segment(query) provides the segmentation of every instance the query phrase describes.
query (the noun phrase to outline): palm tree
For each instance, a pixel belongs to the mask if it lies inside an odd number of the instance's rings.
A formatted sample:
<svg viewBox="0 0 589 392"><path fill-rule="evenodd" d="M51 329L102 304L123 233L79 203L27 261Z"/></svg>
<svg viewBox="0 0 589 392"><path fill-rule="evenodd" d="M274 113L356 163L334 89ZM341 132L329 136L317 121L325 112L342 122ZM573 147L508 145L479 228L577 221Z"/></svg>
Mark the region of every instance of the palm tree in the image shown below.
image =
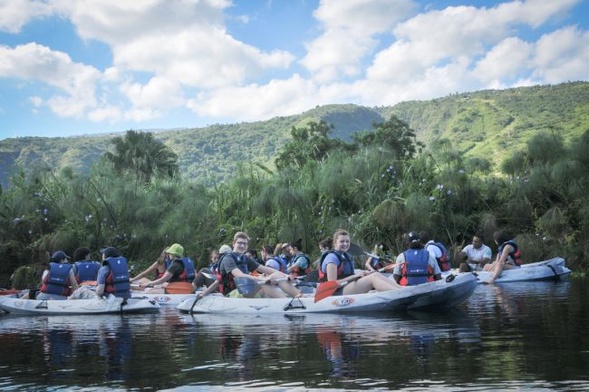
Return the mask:
<svg viewBox="0 0 589 392"><path fill-rule="evenodd" d="M178 174L179 170L177 162L178 157L171 149L160 142L155 140L152 133L129 130L124 137L115 137L112 141L115 147L114 153L108 152L104 154L105 158L112 163L117 173L132 172L141 180L148 182L155 176L173 177Z"/></svg>

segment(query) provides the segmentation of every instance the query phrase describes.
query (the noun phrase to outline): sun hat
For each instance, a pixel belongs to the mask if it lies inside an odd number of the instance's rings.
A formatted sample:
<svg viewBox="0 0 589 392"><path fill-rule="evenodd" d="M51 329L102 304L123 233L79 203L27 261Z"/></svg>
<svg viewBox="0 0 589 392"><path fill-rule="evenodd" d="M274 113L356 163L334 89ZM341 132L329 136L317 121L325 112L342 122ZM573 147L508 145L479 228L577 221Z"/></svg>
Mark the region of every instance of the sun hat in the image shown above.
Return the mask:
<svg viewBox="0 0 589 392"><path fill-rule="evenodd" d="M107 247L100 250L101 255L102 253L106 258L112 257L119 257L120 255L120 253L118 249L114 247Z"/></svg>
<svg viewBox="0 0 589 392"><path fill-rule="evenodd" d="M63 259L70 259L70 255L69 257L64 251L59 250L59 251L54 252L51 257L51 261L59 261Z"/></svg>
<svg viewBox="0 0 589 392"><path fill-rule="evenodd" d="M175 243L166 249L165 248L165 252L179 257L183 257L184 255L184 248L179 244Z"/></svg>
<svg viewBox="0 0 589 392"><path fill-rule="evenodd" d="M232 252L232 248L228 245L227 244L223 244L218 250L219 254L223 254Z"/></svg>

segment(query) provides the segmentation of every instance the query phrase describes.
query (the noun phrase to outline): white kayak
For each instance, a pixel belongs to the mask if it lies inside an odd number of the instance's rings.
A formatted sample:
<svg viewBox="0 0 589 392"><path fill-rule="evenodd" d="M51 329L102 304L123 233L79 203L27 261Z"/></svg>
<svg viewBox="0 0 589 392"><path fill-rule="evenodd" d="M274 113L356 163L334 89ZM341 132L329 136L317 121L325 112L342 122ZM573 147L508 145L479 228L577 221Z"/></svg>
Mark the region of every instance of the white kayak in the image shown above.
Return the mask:
<svg viewBox="0 0 589 392"><path fill-rule="evenodd" d="M571 272L571 270L565 266L565 259L559 257L534 263L524 264L519 267L506 270L503 270L499 278L495 280L495 283L502 283L528 281L553 280L557 280L561 278L566 278ZM476 271L475 274L479 283L484 283L490 279L492 273L488 271Z"/></svg>
<svg viewBox="0 0 589 392"><path fill-rule="evenodd" d="M147 313L158 312L161 308L159 304L153 300L132 298L125 300L112 296L105 298L101 298L66 300L46 300L24 299L1 296L0 299L0 309L11 314L36 315L75 315L98 314L127 313Z"/></svg>
<svg viewBox="0 0 589 392"><path fill-rule="evenodd" d="M314 294L305 295L301 298L239 298L225 297L220 294L212 294L200 299L196 297L186 299L176 307L183 313L224 313L228 314L249 313L342 313L358 312L445 309L454 307L464 302L474 291L477 285L476 277L471 273L467 274L454 275L450 278L414 286L409 286L394 290L380 292L372 291L368 293L348 295L331 296L314 303Z"/></svg>
<svg viewBox="0 0 589 392"><path fill-rule="evenodd" d="M142 299L148 299L157 303L161 306L176 306L186 299L195 298L195 294L182 294L152 293L146 293L138 291L133 291L132 298Z"/></svg>

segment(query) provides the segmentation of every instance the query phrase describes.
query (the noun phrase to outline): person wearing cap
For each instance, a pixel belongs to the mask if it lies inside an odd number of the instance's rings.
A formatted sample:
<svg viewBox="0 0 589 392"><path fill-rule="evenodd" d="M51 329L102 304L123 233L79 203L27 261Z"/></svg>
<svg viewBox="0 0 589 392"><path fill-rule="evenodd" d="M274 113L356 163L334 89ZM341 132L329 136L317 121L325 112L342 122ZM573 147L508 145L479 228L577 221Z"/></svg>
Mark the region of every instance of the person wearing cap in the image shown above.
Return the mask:
<svg viewBox="0 0 589 392"><path fill-rule="evenodd" d="M409 248L396 258L396 266L393 271L394 280L402 286L407 286L425 283L441 279L441 271L437 261L433 255L431 255L429 251L424 248L424 245L420 239L420 235L414 232L410 232L404 236L405 241L409 244Z"/></svg>
<svg viewBox="0 0 589 392"><path fill-rule="evenodd" d="M97 280L96 295L103 296L112 294L113 296L126 299L131 297L129 274L126 258L122 256L117 248L113 247L108 247L100 250L103 259L102 266L99 270Z"/></svg>
<svg viewBox="0 0 589 392"><path fill-rule="evenodd" d="M170 264L163 276L159 278L140 285L142 287L151 287L161 285L168 282L170 283L177 282L188 282L192 284L195 277L195 269L193 260L187 257L184 257L184 248L179 244L175 243L165 249L165 253L169 256ZM154 290L150 290L149 293L161 292L165 292L165 288L159 287Z"/></svg>
<svg viewBox="0 0 589 392"><path fill-rule="evenodd" d="M256 296L260 291L263 297L275 298L296 297L301 296L301 292L286 279L288 275L269 267L265 266L246 256L245 255L250 239L246 232L236 232L233 238L233 248L231 252L223 256L220 260L218 278L216 282L201 293L197 294L201 297L206 296L218 288L223 295L230 296L238 295L237 286L233 278L247 278L257 282L269 284L260 284L256 285L255 289L243 296L252 297ZM260 275L251 275L254 271L258 272Z"/></svg>
<svg viewBox="0 0 589 392"><path fill-rule="evenodd" d="M47 269L43 272L41 287L39 291L36 295L36 299L45 300L65 300L72 292L78 288L78 284L76 280L72 266L69 262L70 257L63 251L60 250L55 252L51 255L50 262Z"/></svg>
<svg viewBox="0 0 589 392"><path fill-rule="evenodd" d="M98 272L101 266L99 262L90 260L90 248L82 247L75 250L74 255L74 264L72 269L78 283L81 284L86 282L87 284L92 282L96 283Z"/></svg>
<svg viewBox="0 0 589 392"><path fill-rule="evenodd" d="M154 263L153 263L146 269L134 277L131 278L131 282L137 285L144 285L151 281L147 276L151 273L155 274L154 275L153 280L156 280L162 277L171 263L171 261L168 255L164 248L160 255Z"/></svg>
<svg viewBox="0 0 589 392"><path fill-rule="evenodd" d="M228 253L232 251L231 246L224 244L218 250L214 249L211 251L210 256L211 261L208 267L200 269L197 274L193 282L193 293L202 287L207 287L215 283L218 270L219 261L221 257Z"/></svg>

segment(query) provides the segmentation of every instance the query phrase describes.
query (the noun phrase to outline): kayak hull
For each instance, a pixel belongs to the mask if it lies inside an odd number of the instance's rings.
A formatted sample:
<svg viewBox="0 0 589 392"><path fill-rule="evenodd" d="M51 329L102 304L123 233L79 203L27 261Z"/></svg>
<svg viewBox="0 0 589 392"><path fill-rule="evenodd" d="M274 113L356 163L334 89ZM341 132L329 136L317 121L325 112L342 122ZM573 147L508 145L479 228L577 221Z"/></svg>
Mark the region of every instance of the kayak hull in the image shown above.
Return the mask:
<svg viewBox="0 0 589 392"><path fill-rule="evenodd" d="M380 292L373 291L362 294L331 296L315 303L312 294L299 298L237 298L225 297L219 294L212 294L200 299L195 296L186 299L177 306L178 310L185 313L225 313L229 314L250 313L345 313L390 311L444 309L455 307L464 302L474 291L477 285L476 277L472 274L462 274L451 279L442 280L415 286L404 287L400 289Z"/></svg>
<svg viewBox="0 0 589 392"><path fill-rule="evenodd" d="M41 300L0 297L0 309L11 314L28 315L77 315L100 314L127 313L154 313L160 310L160 305L154 301L147 299L137 299L133 298L125 300L112 296L106 298L81 299L69 300Z"/></svg>
<svg viewBox="0 0 589 392"><path fill-rule="evenodd" d="M524 264L520 267L507 270L503 270L499 278L495 280L495 283L503 283L529 281L557 280L566 278L570 275L571 271L565 264L565 259L559 257L554 258L534 263ZM476 272L478 283L484 283L490 279L493 273L486 271L478 271Z"/></svg>

